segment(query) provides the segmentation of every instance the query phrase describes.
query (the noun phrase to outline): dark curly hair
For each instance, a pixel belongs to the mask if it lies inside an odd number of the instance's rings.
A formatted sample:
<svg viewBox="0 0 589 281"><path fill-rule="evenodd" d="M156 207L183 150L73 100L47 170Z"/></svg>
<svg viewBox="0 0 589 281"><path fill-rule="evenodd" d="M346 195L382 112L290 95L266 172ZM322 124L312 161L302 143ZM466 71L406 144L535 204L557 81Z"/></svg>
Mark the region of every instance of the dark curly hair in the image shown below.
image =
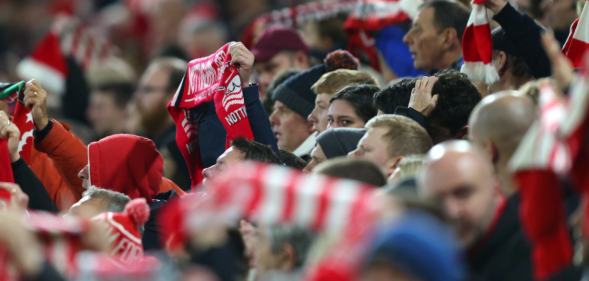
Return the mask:
<svg viewBox="0 0 589 281"><path fill-rule="evenodd" d="M386 114L393 114L398 106L402 106L407 107L411 96L411 92L415 85L415 81L419 78L407 78L399 81L393 85L387 87L378 92L375 93L373 99L375 108L381 111Z"/></svg>
<svg viewBox="0 0 589 281"><path fill-rule="evenodd" d="M375 92L380 91L378 87L373 85L359 84L351 84L336 93L330 100L330 104L336 100L344 100L348 102L353 107L356 114L365 122L367 122L377 114L377 110L373 104L373 97Z"/></svg>
<svg viewBox="0 0 589 281"><path fill-rule="evenodd" d="M466 75L456 70L444 70L433 75L439 79L434 86L432 92L439 95L436 107L427 119L426 129L430 135L435 144L448 139L454 138L461 129L468 124L468 120L471 112L482 98L482 97L476 86L470 81ZM448 129L442 131L440 127Z"/></svg>

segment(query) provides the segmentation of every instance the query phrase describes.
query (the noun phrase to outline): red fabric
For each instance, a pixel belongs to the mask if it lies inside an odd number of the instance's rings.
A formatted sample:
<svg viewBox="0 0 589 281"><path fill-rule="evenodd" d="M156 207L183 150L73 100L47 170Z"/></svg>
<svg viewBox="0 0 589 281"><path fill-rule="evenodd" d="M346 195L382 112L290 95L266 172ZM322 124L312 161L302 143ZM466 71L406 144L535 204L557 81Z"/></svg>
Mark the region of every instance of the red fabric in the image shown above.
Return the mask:
<svg viewBox="0 0 589 281"><path fill-rule="evenodd" d="M586 67L586 66L583 60L586 51L589 50L589 38L587 38L587 30L589 22L588 5L584 5L583 9L579 18L575 20L571 26L570 32L566 42L562 50L565 55L572 63L574 68L582 67Z"/></svg>
<svg viewBox="0 0 589 281"><path fill-rule="evenodd" d="M6 139L0 139L0 166L4 167L0 171L0 182L8 182L13 183L14 181L13 174L11 166L11 162ZM0 200L6 200L6 202L9 202L11 196L9 192L3 189L0 189Z"/></svg>
<svg viewBox="0 0 589 281"><path fill-rule="evenodd" d="M367 57L370 61L370 66L379 72L380 69L379 62L373 37L367 33L377 31L385 27L401 23L409 19L409 16L400 3L407 0L360 0L344 24L344 28L347 32L349 36L347 49L358 58ZM417 0L409 0L412 1L419 1Z"/></svg>
<svg viewBox="0 0 589 281"><path fill-rule="evenodd" d="M36 61L41 64L43 64L59 73L63 75L63 77L67 76L68 72L67 64L61 50L61 47L59 35L52 32L48 32L45 36L36 46L36 47L31 54L30 58Z"/></svg>
<svg viewBox="0 0 589 281"><path fill-rule="evenodd" d="M131 201L125 206L125 210L121 213L107 212L98 215L93 219L105 222L108 226L109 241L111 241L111 250L110 255L114 257L117 262L126 266L139 262L143 255L143 250L142 246L141 235L139 231L139 227L145 224L149 217L149 208L144 198L139 198Z"/></svg>
<svg viewBox="0 0 589 281"><path fill-rule="evenodd" d="M499 78L497 71L491 63L493 50L491 30L485 7L479 4L487 0L477 0L472 2L472 11L463 35L462 42L462 51L464 62L461 71L469 76L472 81L483 81L489 85L495 83Z"/></svg>
<svg viewBox="0 0 589 281"><path fill-rule="evenodd" d="M31 112L32 108L28 110L21 102L17 102L14 115L12 121L19 129L21 134L19 144L19 154L24 160L29 165L31 161L31 152L33 148L34 137L33 136L34 125Z"/></svg>
<svg viewBox="0 0 589 281"><path fill-rule="evenodd" d="M261 224L292 223L319 231L328 231L341 234L341 238L330 255L319 263L323 267L317 268L318 272L311 272L308 279L315 280L314 274L327 274L324 276L345 272L345 276L356 276L363 260L362 258L367 248L363 243L370 233L370 228L378 217L380 200L374 192L373 186L349 180L328 178L320 175L305 174L299 171L282 166L251 162L239 164L206 184L206 195L189 195L163 210L160 218L162 230L166 235L165 241L167 246L171 240L176 243L174 248L179 248L184 241L186 233L215 224L234 221L241 218L254 219Z"/></svg>
<svg viewBox="0 0 589 281"><path fill-rule="evenodd" d="M168 111L174 120L177 128L176 137L176 142L188 165L190 171L191 181L193 188L202 181L202 171L204 167L200 154L198 139L198 125L189 117L188 110L206 102L214 101L218 117L227 131L226 148L228 148L231 141L239 135L249 139L254 139L246 112L238 69L234 66L230 65L231 57L228 50L231 43L228 43L211 56L194 60L189 63L187 73L173 99L168 105Z"/></svg>
<svg viewBox="0 0 589 281"><path fill-rule="evenodd" d="M157 150L153 141L139 136L123 134L117 134L89 144L88 149L88 159L90 174L90 181L91 185L123 193L127 195L133 199L138 198L145 198L147 202L151 202L154 196L159 193L160 185L162 181L163 169L163 160L161 155Z"/></svg>
<svg viewBox="0 0 589 281"><path fill-rule="evenodd" d="M491 63L492 59L492 42L490 26L488 23L483 25L470 25L466 27L463 37L462 41L463 53L463 57L466 62L482 62L485 64Z"/></svg>
<svg viewBox="0 0 589 281"><path fill-rule="evenodd" d="M573 253L572 242L569 236L561 186L559 178L553 172L544 170L532 170L528 171L520 171L516 174L515 178L520 188L520 213L522 226L533 246L533 254L534 276L535 280L544 280L571 264Z"/></svg>

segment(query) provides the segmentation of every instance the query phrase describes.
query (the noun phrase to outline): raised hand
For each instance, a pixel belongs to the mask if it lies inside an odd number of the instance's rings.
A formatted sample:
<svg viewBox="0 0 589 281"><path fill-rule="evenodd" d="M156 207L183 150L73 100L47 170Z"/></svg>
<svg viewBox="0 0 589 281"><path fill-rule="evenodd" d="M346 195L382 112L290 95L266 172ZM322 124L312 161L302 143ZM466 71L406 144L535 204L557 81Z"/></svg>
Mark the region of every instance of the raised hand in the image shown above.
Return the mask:
<svg viewBox="0 0 589 281"><path fill-rule="evenodd" d="M432 95L433 85L438 81L438 77L429 77L425 76L420 80L418 79L415 84L415 86L412 91L409 103L409 107L414 109L420 112L425 116L429 116L434 109L437 103L438 98L438 94Z"/></svg>
<svg viewBox="0 0 589 281"><path fill-rule="evenodd" d="M23 99L26 109L32 109L32 114L34 123L37 130L42 130L47 126L48 122L47 111L46 109L47 93L36 80L33 79L27 82L25 88L24 99Z"/></svg>
<svg viewBox="0 0 589 281"><path fill-rule="evenodd" d="M232 58L231 63L233 65L239 65L239 73L242 87L246 87L249 85L249 81L253 67L254 62L255 58L253 54L240 42L235 42L229 46L229 52Z"/></svg>
<svg viewBox="0 0 589 281"><path fill-rule="evenodd" d="M21 158L18 152L18 148L20 136L20 132L18 128L14 123L10 122L8 116L4 111L0 111L0 138L8 140L8 148L11 162L15 162Z"/></svg>
<svg viewBox="0 0 589 281"><path fill-rule="evenodd" d="M560 45L556 41L553 35L549 33L544 33L542 36L542 44L551 64L551 69L558 86L561 91L565 90L569 88L572 82L574 75L574 70L571 63L562 53L560 49Z"/></svg>
<svg viewBox="0 0 589 281"><path fill-rule="evenodd" d="M14 183L0 182L0 189L3 189L7 191L11 194L11 199L9 209L23 217L28 206L29 199L28 195L23 192L19 185Z"/></svg>

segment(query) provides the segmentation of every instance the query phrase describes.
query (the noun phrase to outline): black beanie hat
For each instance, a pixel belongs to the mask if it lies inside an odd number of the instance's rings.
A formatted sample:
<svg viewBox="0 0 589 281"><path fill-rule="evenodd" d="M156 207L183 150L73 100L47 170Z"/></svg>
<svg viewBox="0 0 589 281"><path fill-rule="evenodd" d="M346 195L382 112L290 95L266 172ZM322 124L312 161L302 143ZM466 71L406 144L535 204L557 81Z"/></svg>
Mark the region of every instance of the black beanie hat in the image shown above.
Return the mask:
<svg viewBox="0 0 589 281"><path fill-rule="evenodd" d="M321 147L327 159L330 159L341 156L346 156L350 152L356 149L358 143L365 133L367 129L351 128L331 128L318 135L316 141Z"/></svg>
<svg viewBox="0 0 589 281"><path fill-rule="evenodd" d="M312 85L317 82L326 71L326 66L322 64L314 67L304 72L298 74L288 79L275 89L273 96L273 100L282 102L286 106L300 115L305 118L313 111L316 95L311 89Z"/></svg>

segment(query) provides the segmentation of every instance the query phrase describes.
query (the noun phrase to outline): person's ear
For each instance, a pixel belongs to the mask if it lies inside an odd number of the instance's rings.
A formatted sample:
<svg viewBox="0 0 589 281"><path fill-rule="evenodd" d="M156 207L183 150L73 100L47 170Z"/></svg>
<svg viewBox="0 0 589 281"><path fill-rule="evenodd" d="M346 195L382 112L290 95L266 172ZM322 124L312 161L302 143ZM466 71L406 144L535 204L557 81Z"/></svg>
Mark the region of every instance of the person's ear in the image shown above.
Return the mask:
<svg viewBox="0 0 589 281"><path fill-rule="evenodd" d="M468 139L468 134L469 126L467 125L465 125L457 131L455 135L454 134L453 139L469 140Z"/></svg>
<svg viewBox="0 0 589 281"><path fill-rule="evenodd" d="M296 51L294 55L294 68L302 69L306 69L309 68L308 57L307 53L306 53L303 51Z"/></svg>
<svg viewBox="0 0 589 281"><path fill-rule="evenodd" d="M286 271L290 271L295 268L295 267L297 256L296 252L293 246L287 243L283 246L281 251L278 257L279 259L278 263L278 267L282 270Z"/></svg>
<svg viewBox="0 0 589 281"><path fill-rule="evenodd" d="M483 142L483 145L486 151L489 156L492 163L495 164L499 159L499 151L497 147L491 140L487 139Z"/></svg>
<svg viewBox="0 0 589 281"><path fill-rule="evenodd" d="M501 51L499 51L493 57L493 63L497 70L499 75L501 76L504 75L507 69L507 55L505 52Z"/></svg>
<svg viewBox="0 0 589 281"><path fill-rule="evenodd" d="M398 156L388 160L386 163L385 171L386 175L387 178L391 176L395 171L398 167L400 162L404 157L402 156Z"/></svg>
<svg viewBox="0 0 589 281"><path fill-rule="evenodd" d="M443 49L448 49L452 47L455 43L457 39L459 43L460 41L460 37L459 39L457 33L456 29L452 28L446 28L442 33L442 45Z"/></svg>

